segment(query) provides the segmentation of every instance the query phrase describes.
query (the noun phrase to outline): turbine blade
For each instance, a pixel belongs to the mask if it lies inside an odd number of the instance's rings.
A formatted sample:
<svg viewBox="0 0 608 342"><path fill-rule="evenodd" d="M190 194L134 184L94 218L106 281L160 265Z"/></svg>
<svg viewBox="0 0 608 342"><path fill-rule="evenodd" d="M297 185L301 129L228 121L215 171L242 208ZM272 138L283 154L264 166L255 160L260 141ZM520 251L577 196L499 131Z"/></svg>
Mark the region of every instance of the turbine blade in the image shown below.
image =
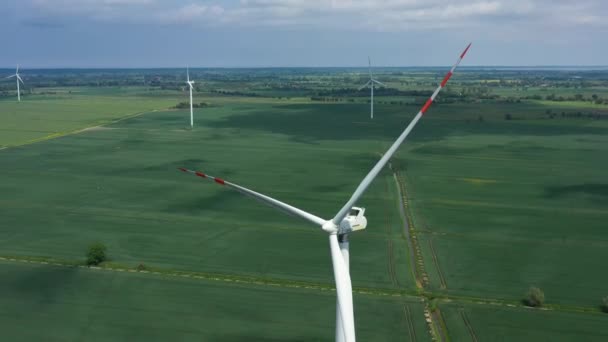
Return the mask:
<svg viewBox="0 0 608 342"><path fill-rule="evenodd" d="M19 81L21 81L22 84L25 85L24 81L23 81L19 75L17 74L16 76Z"/></svg>
<svg viewBox="0 0 608 342"><path fill-rule="evenodd" d="M371 60L369 56L368 57L368 68L370 79L370 80L373 79L371 68Z"/></svg>
<svg viewBox="0 0 608 342"><path fill-rule="evenodd" d="M9 79L17 76L15 75L10 75L12 76L5 77L5 79Z"/></svg>
<svg viewBox="0 0 608 342"><path fill-rule="evenodd" d="M187 82L189 83L190 82L189 75L189 67L187 67Z"/></svg>
<svg viewBox="0 0 608 342"><path fill-rule="evenodd" d="M347 342L355 342L355 332L352 293L352 287L350 275L339 246L337 234L330 234L329 238L330 242L330 248L335 279L337 296L344 334L345 340Z"/></svg>
<svg viewBox="0 0 608 342"><path fill-rule="evenodd" d="M346 204L345 204L331 221L338 227L351 208L363 194L371 183L403 142L420 119L429 108L440 91L445 86L457 67L460 63L471 46L471 42L461 54L458 60L447 74L431 96L425 103L421 109L410 123L401 134L362 181Z"/></svg>
<svg viewBox="0 0 608 342"><path fill-rule="evenodd" d="M17 65L16 72L17 75L19 71L19 65Z"/></svg>
<svg viewBox="0 0 608 342"><path fill-rule="evenodd" d="M369 81L362 86L358 89L359 91L365 88L369 85L370 85L371 81L371 80Z"/></svg>
<svg viewBox="0 0 608 342"><path fill-rule="evenodd" d="M372 81L380 85L387 87L384 83L381 82L374 79L372 79Z"/></svg>
<svg viewBox="0 0 608 342"><path fill-rule="evenodd" d="M230 182L205 174L204 173L183 168L178 169L184 172L190 173L202 178L233 189L241 193L251 197L263 203L280 210L288 214L300 217L316 225L321 226L326 222L326 220L280 201Z"/></svg>

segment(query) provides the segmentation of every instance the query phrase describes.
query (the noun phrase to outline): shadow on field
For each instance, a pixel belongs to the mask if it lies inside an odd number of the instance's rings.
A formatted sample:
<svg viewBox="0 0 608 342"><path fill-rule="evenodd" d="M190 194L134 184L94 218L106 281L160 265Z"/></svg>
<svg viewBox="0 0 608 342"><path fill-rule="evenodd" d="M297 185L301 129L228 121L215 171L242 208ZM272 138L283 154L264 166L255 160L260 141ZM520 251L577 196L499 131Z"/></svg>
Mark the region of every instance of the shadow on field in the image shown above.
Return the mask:
<svg viewBox="0 0 608 342"><path fill-rule="evenodd" d="M378 161L381 158L383 151L380 153L381 150L389 149L387 148L391 145L388 143L378 147L378 152L368 153L353 153L348 155L343 158L343 165L346 165L350 168L357 170L362 170L361 178L365 177L365 171L370 170Z"/></svg>
<svg viewBox="0 0 608 342"><path fill-rule="evenodd" d="M290 136L293 141L312 145L320 140L336 140L387 139L392 140L399 135L420 108L416 105L392 106L394 105L377 105L377 116L372 122L368 115L368 105L346 103L338 104L318 104L312 103L275 106L267 109L232 115L217 121L208 122L208 126L220 128L238 128L251 129ZM573 124L556 124L549 120L544 124L538 120L538 113L544 112L544 107L529 105L521 106L522 116L532 120L504 120L504 112L496 109L490 105L478 104L442 104L438 103L412 134L410 140L422 142L439 140L451 135L460 135L481 134L550 136L561 135L606 134L608 129L583 125L586 121L571 121ZM484 120L476 119L483 116Z"/></svg>
<svg viewBox="0 0 608 342"><path fill-rule="evenodd" d="M397 126L396 130L384 124L373 125L362 127L356 122L370 120L365 111L367 107L355 104L293 104L272 107L272 110L262 110L229 116L219 121L209 122L210 126L221 128L242 128L260 130L278 134L290 135L292 141L307 144L317 144L319 140L339 140L377 138L381 138L389 134L394 135L402 125ZM391 115L386 115L397 119L396 112ZM401 115L401 124L403 119L408 116ZM393 132L387 132L387 128Z"/></svg>
<svg viewBox="0 0 608 342"><path fill-rule="evenodd" d="M79 270L75 267L45 267L32 269L29 273L4 285L12 287L9 292L14 292L22 294L26 298L32 300L40 306L51 304L65 291L65 284L70 282L70 278L74 277Z"/></svg>
<svg viewBox="0 0 608 342"><path fill-rule="evenodd" d="M583 183L585 184L562 186L554 186L545 188L545 198L555 198L567 196L574 194L581 194L593 196L593 200L604 202L608 202L608 184L592 183Z"/></svg>
<svg viewBox="0 0 608 342"><path fill-rule="evenodd" d="M425 145L412 149L411 152L416 154L433 155L452 155L469 154L481 152L485 150L485 147L466 147L468 148L461 147L457 147L449 146L445 145Z"/></svg>
<svg viewBox="0 0 608 342"><path fill-rule="evenodd" d="M407 159L402 158L398 157L394 157L390 159L390 164L392 168L392 169L398 171L398 170L407 171L408 166L408 162Z"/></svg>
<svg viewBox="0 0 608 342"><path fill-rule="evenodd" d="M424 145L411 150L412 153L428 155L447 155L449 156L465 154L486 153L496 153L518 155L534 153L537 154L559 151L561 150L557 148L548 147L537 144L533 144L517 142L513 142L505 144L491 144L482 146L470 147L461 147L449 146L449 142L439 141L434 144Z"/></svg>
<svg viewBox="0 0 608 342"><path fill-rule="evenodd" d="M317 341L319 340L318 336L314 337L302 337L278 338L270 338L267 336L259 336L257 337L249 335L237 335L239 336L233 335L235 336L222 336L214 341L227 342L255 341L280 342L278 341L285 342L300 342Z"/></svg>
<svg viewBox="0 0 608 342"><path fill-rule="evenodd" d="M205 196L204 194L199 197L194 199L188 198L181 201L171 201L167 207L165 212L174 213L181 213L193 215L196 214L200 214L208 211L211 212L224 211L228 208L234 208L235 206L234 202L238 201L243 202L243 195L233 191L220 191L218 192L214 191L212 195ZM203 189L199 191L205 191Z"/></svg>
<svg viewBox="0 0 608 342"><path fill-rule="evenodd" d="M176 171L177 173L179 167L184 167L190 169L197 169L203 167L207 161L203 159L183 159L181 160L173 161L145 167L144 170L151 171Z"/></svg>
<svg viewBox="0 0 608 342"><path fill-rule="evenodd" d="M290 141L297 143L307 144L310 145L319 145L319 142L309 137L297 136L292 136L291 138L290 136Z"/></svg>
<svg viewBox="0 0 608 342"><path fill-rule="evenodd" d="M346 188L348 189L349 184L341 183L341 184L314 186L313 185L312 190L316 193L337 193L344 190Z"/></svg>

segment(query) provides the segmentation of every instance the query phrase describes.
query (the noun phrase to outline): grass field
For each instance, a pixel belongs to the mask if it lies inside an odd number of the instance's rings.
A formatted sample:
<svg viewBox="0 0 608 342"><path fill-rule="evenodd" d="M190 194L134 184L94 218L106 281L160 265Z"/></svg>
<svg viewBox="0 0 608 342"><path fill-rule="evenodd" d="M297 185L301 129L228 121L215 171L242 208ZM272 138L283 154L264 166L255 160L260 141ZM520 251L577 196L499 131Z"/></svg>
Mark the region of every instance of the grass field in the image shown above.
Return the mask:
<svg viewBox="0 0 608 342"><path fill-rule="evenodd" d="M334 319L328 319L335 314L335 293L331 291L324 292L238 285L225 282L212 282L195 279L168 277L137 273L124 273L75 268L0 262L0 290L11 295L0 298L0 313L3 339L14 341L64 341L68 340L109 341L125 340L160 341L175 340L188 341L325 341L333 339ZM360 313L357 317L359 339L369 341L402 341L409 333L403 313L406 306L416 319L413 326L420 341L428 340L420 302L357 296L354 303Z"/></svg>
<svg viewBox="0 0 608 342"><path fill-rule="evenodd" d="M442 313L445 318L447 329L453 341L464 341L476 339L478 341L566 341L605 341L608 337L608 330L606 326L608 322L608 317L599 313L593 314L584 314L569 312L554 312L529 309L474 305L459 306L450 304L442 307Z"/></svg>
<svg viewBox="0 0 608 342"><path fill-rule="evenodd" d="M131 268L141 264L154 268L250 277L278 282L302 282L313 286L332 287L333 281L326 233L217 186L179 172L177 166L201 169L271 195L325 217L330 217L347 199L354 187L384 148L383 143L369 139L354 143L350 138L330 144L301 135L259 131L255 125L246 123L247 116L262 113L285 113L299 120L307 113L331 113L327 106L236 101L207 110L196 111L196 129L185 128L185 111L158 111L43 142L3 150L0 157L4 165L12 165L0 185L0 249L3 256L49 258L71 262L81 260L89 243L100 240L108 246L111 263ZM364 201L374 228L352 237L352 273L355 287L413 291L414 283L409 268L393 177L386 171L371 188ZM403 305L397 300L360 299L378 307L374 319L360 321L358 330L365 340L400 340L393 326L400 323L409 335ZM325 340L333 334L335 307L333 295L328 295L327 312L315 310L315 321L326 330L320 337L304 336L294 340ZM415 304L414 323L419 341L429 339L422 313L422 304ZM271 320L282 319L297 301L277 296L276 301L291 304L270 309ZM250 299L228 309L238 311L246 307L264 308L268 299L252 294ZM115 331L99 329L96 333L109 339L137 328L131 326ZM72 334L87 322L80 321L56 334ZM211 324L213 334L219 334L233 323ZM218 299L236 295L216 288L212 295ZM182 321L166 321L168 334ZM312 126L317 117L309 116L303 129ZM164 285L148 285L170 293ZM357 311L366 309L367 304L357 305ZM395 309L383 309L384 301ZM289 314L298 317L296 309Z"/></svg>
<svg viewBox="0 0 608 342"><path fill-rule="evenodd" d="M197 127L194 131L183 129L184 112L171 111L151 113L105 127L31 146L6 150L2 155L3 161L16 166L6 173L8 180L2 187L3 193L13 195L3 198L2 224L9 239L5 240L2 248L7 254L26 255L36 254L70 259L80 257L89 242L99 240L108 244L114 261L134 264L147 263L160 266L219 272L232 272L330 282L332 278L326 235L318 229L253 202L242 199L240 195L177 172L178 167L198 168L274 196L325 217L330 217L345 201L363 173L344 164L350 159L357 165L373 162L380 150L378 145L363 141L356 145L335 143L330 149L277 134L260 134L246 129ZM353 242L355 276L360 286L414 286L405 272L397 277L386 272L389 260L401 268L407 267L403 243L398 243L397 253L389 258L386 252L387 240L401 240L398 211L385 209L396 206L392 178L384 175L371 190L365 203L379 228L362 233L363 243ZM241 113L247 110L238 105L232 109L225 108L196 122L203 126L214 121L221 125L230 110ZM320 178L316 163L333 170ZM29 215L36 210L40 215ZM264 112L273 110L269 105Z"/></svg>
<svg viewBox="0 0 608 342"><path fill-rule="evenodd" d="M608 216L608 188L603 170L608 166L608 129L583 121L575 121L565 126L546 120L524 120L506 124L498 114L493 118L485 112L486 122L466 123L444 118L447 114L439 112L435 117L423 123L413 137L414 141L426 140L429 135L435 139L408 146L401 155L408 159L407 170L417 227L424 230L422 246L426 248L429 262L431 258L429 243L433 243L449 293L507 298L513 300L521 299L529 286L538 286L545 290L548 302L576 305L596 305L605 294L606 273L599 271L608 255L608 237L604 232L604 223ZM452 133L436 139L436 130L445 130L448 124ZM519 115L535 116L520 109Z"/></svg>
<svg viewBox="0 0 608 342"><path fill-rule="evenodd" d="M22 102L18 102L11 98L5 98L0 101L0 112L2 116L0 130L0 148L7 146L13 146L59 136L84 128L108 123L126 116L154 110L167 108L177 103L177 96L167 97L143 97L140 93L132 94L128 92L119 93L119 88L116 93L100 91L94 92L86 88L78 90L53 89L53 94L25 96Z"/></svg>
<svg viewBox="0 0 608 342"><path fill-rule="evenodd" d="M62 264L82 263L87 245L99 240L108 246L111 268L135 268L140 263L165 275L138 274L0 261L5 297L0 306L6 323L0 325L13 339L36 340L47 327L53 339L132 339L275 340L332 340L335 316L333 281L326 233L220 187L177 171L177 167L195 168L267 194L326 218L333 217L359 182L419 108L415 96L400 105L376 104L376 118L371 122L366 102L313 102L299 89L289 100L257 83L252 89L272 97L220 96L204 92L196 97L212 106L195 110L195 129L188 128L188 111L167 109L186 99L183 93L139 88L56 88L53 94L30 95L20 104L4 99L0 103L2 129L0 165L5 165L0 182L0 258L55 260ZM604 262L608 257L608 237L603 230L608 214L608 188L603 171L608 165L608 125L605 120L564 118L546 119L546 110L604 110L605 106L532 100L513 104L480 99L474 103L438 103L425 117L391 163L402 174L407 190L408 213L413 221L428 282L418 288L400 213L396 183L390 170L385 169L358 204L367 208L368 230L351 236L351 259L359 340L430 340L423 311L429 297L440 297L439 306L450 340L572 340L583 332L591 340L602 340L608 333L606 319L597 308L606 295ZM545 292L548 311L522 309L521 300L530 286L539 286ZM436 73L415 74L413 81L431 84ZM188 279L169 275L179 270L205 279ZM211 279L246 279L241 285ZM29 324L41 328L24 333L20 328ZM313 80L335 80L332 75ZM248 92L246 81L238 86ZM414 83L402 87L415 90Z"/></svg>

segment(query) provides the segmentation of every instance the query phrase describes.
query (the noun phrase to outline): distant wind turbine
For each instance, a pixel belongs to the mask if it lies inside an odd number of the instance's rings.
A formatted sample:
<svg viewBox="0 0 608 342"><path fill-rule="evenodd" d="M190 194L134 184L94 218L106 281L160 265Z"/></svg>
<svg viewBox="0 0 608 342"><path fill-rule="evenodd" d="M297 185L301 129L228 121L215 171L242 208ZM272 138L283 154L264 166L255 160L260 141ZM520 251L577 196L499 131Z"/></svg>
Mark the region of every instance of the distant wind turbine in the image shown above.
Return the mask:
<svg viewBox="0 0 608 342"><path fill-rule="evenodd" d="M355 342L355 327L349 257L349 234L365 229L368 221L364 215L366 209L355 206L366 190L397 150L417 123L427 111L439 93L445 86L471 46L470 43L459 56L458 60L444 77L442 81L409 124L371 170L358 186L350 198L332 219L327 220L268 196L205 173L180 167L181 171L191 174L234 190L288 214L302 218L325 231L329 235L330 253L333 266L337 297L336 310L336 327L335 336L337 342ZM317 168L323 169L324 165L316 165ZM261 219L260 224L266 222Z"/></svg>
<svg viewBox="0 0 608 342"><path fill-rule="evenodd" d="M195 82L190 80L189 75L189 68L187 68L187 84L189 85L190 105L190 119L191 129L193 126L193 97L192 93L193 89L193 85Z"/></svg>
<svg viewBox="0 0 608 342"><path fill-rule="evenodd" d="M16 77L17 89L18 100L20 103L20 81L23 85L24 83L19 74L19 66L17 66L15 74L7 77L4 79L9 79L15 77Z"/></svg>
<svg viewBox="0 0 608 342"><path fill-rule="evenodd" d="M368 56L369 74L370 78L368 82L360 88L358 89L360 90L368 86L370 87L371 95L371 101L370 118L373 119L374 115L374 85L377 84L384 86L386 86L386 85L373 78L372 72L371 69L371 60Z"/></svg>

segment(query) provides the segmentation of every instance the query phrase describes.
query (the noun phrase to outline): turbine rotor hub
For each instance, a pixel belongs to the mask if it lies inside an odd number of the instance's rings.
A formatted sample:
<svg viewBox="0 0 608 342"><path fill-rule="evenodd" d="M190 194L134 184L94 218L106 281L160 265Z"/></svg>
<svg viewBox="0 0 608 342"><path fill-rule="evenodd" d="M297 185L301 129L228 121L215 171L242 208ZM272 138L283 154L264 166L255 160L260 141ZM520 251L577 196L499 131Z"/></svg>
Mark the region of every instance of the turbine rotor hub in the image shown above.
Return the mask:
<svg viewBox="0 0 608 342"><path fill-rule="evenodd" d="M338 227L334 224L332 220L328 220L323 224L321 228L328 233L333 234L334 234L338 231Z"/></svg>

